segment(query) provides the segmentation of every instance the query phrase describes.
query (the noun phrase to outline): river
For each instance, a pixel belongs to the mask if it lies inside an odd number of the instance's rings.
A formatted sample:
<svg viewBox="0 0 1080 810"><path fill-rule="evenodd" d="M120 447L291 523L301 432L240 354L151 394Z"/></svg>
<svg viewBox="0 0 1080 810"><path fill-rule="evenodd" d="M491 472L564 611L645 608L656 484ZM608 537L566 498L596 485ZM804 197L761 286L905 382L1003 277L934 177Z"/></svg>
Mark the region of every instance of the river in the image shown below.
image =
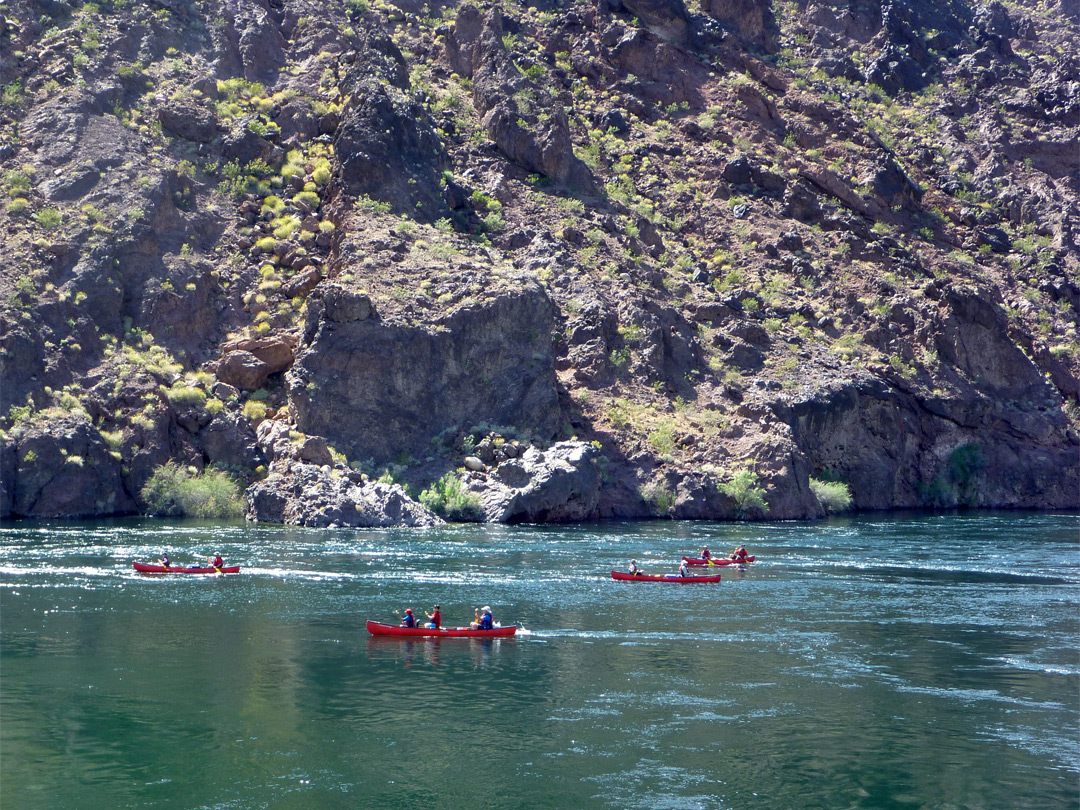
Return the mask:
<svg viewBox="0 0 1080 810"><path fill-rule="evenodd" d="M896 808L1077 810L1080 801L1080 518L1075 514L974 512L963 514L893 514L807 523L729 524L655 521L548 527L461 526L411 531L311 530L255 525L149 521L5 524L0 535L0 807L13 810L445 808L644 808L655 809ZM412 641L369 637L364 620L396 621L394 610L427 610L437 601L447 624L466 622L478 605L491 604L496 619L522 627L513 639ZM721 584L614 583L608 573L635 558L650 572L674 572L680 558L705 544L722 553L743 542L758 561L741 569L724 568ZM243 570L236 576L143 576L132 571L132 560L153 561L167 548L175 563L200 561L216 550Z"/></svg>

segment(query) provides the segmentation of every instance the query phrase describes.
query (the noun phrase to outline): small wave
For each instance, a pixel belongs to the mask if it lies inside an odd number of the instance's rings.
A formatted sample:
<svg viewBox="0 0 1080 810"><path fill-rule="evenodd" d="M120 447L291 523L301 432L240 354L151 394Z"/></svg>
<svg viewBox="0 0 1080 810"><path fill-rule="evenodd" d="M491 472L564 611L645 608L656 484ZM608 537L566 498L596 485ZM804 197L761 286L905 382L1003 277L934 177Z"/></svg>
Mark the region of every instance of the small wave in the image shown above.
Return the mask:
<svg viewBox="0 0 1080 810"><path fill-rule="evenodd" d="M1064 666L1058 666L1042 664L1017 657L1010 656L1008 657L996 657L988 660L1000 662L1016 669L1033 672L1039 672L1053 675L1076 676L1080 675L1080 668Z"/></svg>
<svg viewBox="0 0 1080 810"><path fill-rule="evenodd" d="M815 560L808 567L831 573L869 573L899 579L916 579L955 583L1068 585L1080 584L1080 580L1031 572L1020 572L996 570L973 570L949 565L917 566L905 566L887 563L862 563L847 561L827 561Z"/></svg>
<svg viewBox="0 0 1080 810"><path fill-rule="evenodd" d="M0 566L0 576L26 577L37 576L53 576L57 575L95 577L112 577L115 573L115 569L86 566L65 567L59 566Z"/></svg>
<svg viewBox="0 0 1080 810"><path fill-rule="evenodd" d="M298 579L314 581L351 581L364 579L363 575L333 571L324 571L284 568L241 567L241 573L251 576Z"/></svg>

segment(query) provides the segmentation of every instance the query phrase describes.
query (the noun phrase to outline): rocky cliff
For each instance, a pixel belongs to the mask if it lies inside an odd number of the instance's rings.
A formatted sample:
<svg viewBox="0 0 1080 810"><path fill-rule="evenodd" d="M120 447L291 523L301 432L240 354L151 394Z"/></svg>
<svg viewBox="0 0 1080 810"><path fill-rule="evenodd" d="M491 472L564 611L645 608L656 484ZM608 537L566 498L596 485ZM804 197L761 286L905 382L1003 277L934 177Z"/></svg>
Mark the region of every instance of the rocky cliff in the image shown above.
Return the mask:
<svg viewBox="0 0 1080 810"><path fill-rule="evenodd" d="M1080 508L1080 71L1077 5L1061 2L771 2L767 0L558 0L531 6L375 0L10 0L0 6L0 154L4 255L0 267L0 516L99 516L144 510L142 487L162 463L227 469L247 490L250 517L311 525L430 525L440 519L412 497L429 488L463 498L469 520L534 521L656 516L726 519L819 517L826 509L818 483L843 483L855 509L914 507Z"/></svg>

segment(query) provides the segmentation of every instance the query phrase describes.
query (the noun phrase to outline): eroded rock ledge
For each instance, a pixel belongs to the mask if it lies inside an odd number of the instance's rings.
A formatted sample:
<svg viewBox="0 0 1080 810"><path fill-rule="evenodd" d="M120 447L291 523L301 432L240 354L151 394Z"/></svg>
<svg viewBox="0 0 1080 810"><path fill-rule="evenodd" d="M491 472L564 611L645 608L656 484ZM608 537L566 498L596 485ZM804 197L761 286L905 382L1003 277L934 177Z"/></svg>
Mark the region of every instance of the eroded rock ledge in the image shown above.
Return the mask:
<svg viewBox="0 0 1080 810"><path fill-rule="evenodd" d="M601 476L597 461L600 453L595 445L578 441L559 442L544 452L532 446L520 457L506 460L487 472L476 471L464 473L463 484L467 491L480 497L481 506L486 521L509 523L575 522L595 517L600 494Z"/></svg>

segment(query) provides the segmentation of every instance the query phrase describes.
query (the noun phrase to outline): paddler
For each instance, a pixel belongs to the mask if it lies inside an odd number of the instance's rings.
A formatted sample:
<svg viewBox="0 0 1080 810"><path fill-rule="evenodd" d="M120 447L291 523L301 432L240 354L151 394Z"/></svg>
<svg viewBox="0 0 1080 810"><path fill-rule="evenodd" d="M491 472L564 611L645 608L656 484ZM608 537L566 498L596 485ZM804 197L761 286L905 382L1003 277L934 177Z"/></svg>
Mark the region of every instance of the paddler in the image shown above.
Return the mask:
<svg viewBox="0 0 1080 810"><path fill-rule="evenodd" d="M224 567L223 559L219 552L213 556L210 560L212 566L219 571Z"/></svg>
<svg viewBox="0 0 1080 810"><path fill-rule="evenodd" d="M494 624L490 606L486 606L474 610L474 621L470 623L470 629L489 630L493 629Z"/></svg>
<svg viewBox="0 0 1080 810"><path fill-rule="evenodd" d="M170 560L168 556L167 552L163 552L160 558L160 563L163 567L168 568L170 567Z"/></svg>
<svg viewBox="0 0 1080 810"><path fill-rule="evenodd" d="M730 556L731 561L740 561L745 559L748 555L744 545L741 545L734 550Z"/></svg>
<svg viewBox="0 0 1080 810"><path fill-rule="evenodd" d="M645 572L639 567L636 560L630 560L629 571L630 575L639 576L644 575Z"/></svg>
<svg viewBox="0 0 1080 810"><path fill-rule="evenodd" d="M409 628L416 628L416 621L411 608L406 608L404 618L399 611L394 611L401 619L401 626Z"/></svg>
<svg viewBox="0 0 1080 810"><path fill-rule="evenodd" d="M711 560L711 552L707 546L703 546L700 555L701 559L706 560Z"/></svg>
<svg viewBox="0 0 1080 810"><path fill-rule="evenodd" d="M429 620L426 626L430 629L437 629L441 628L441 613L439 604L434 604L433 608L433 612L429 613L425 612Z"/></svg>
<svg viewBox="0 0 1080 810"><path fill-rule="evenodd" d="M684 559L681 563L679 568L678 575L681 577L687 577L691 576L688 567L687 563Z"/></svg>

